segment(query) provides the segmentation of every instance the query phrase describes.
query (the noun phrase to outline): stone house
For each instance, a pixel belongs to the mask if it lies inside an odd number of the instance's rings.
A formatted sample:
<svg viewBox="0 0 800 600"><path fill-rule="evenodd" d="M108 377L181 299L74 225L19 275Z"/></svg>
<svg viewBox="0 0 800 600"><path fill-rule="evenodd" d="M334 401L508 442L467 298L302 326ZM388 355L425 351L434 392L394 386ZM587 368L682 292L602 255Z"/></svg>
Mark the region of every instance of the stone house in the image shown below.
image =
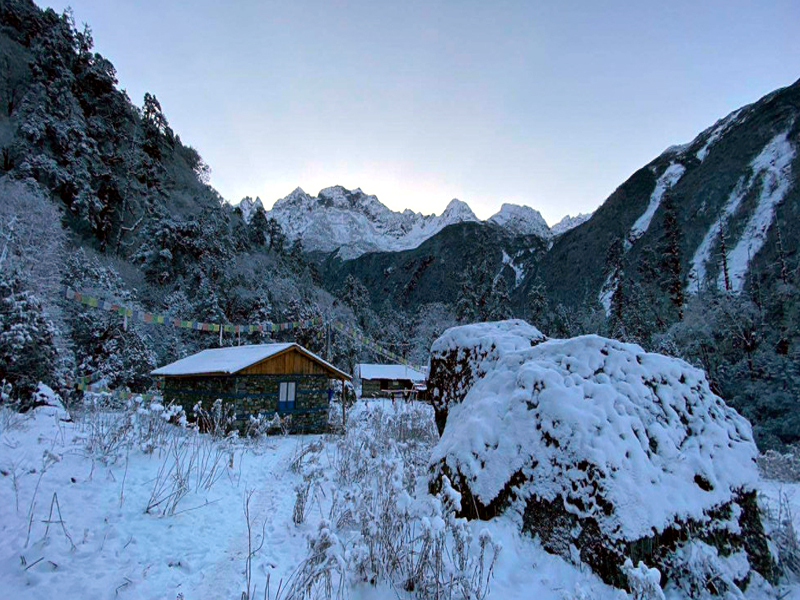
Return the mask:
<svg viewBox="0 0 800 600"><path fill-rule="evenodd" d="M291 431L296 432L321 432L327 430L329 405L336 389L345 390L344 383L351 381L351 376L296 343L272 343L218 348L205 350L154 370L152 374L163 379L163 394L165 402L181 404L188 412L199 402L207 411L217 398L236 413L235 425L243 431L252 416L291 415Z"/></svg>

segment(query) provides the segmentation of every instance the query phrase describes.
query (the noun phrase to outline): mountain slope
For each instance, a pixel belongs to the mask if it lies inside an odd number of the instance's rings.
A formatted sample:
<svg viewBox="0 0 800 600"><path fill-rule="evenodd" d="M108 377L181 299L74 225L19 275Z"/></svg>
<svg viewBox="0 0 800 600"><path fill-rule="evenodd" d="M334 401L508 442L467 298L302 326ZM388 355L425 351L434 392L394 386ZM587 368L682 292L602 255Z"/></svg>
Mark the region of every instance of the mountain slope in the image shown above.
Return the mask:
<svg viewBox="0 0 800 600"><path fill-rule="evenodd" d="M800 171L797 149L800 140L800 85L800 81L734 112L704 131L688 144L671 148L635 173L610 196L588 221L559 237L542 263L540 274L557 301L575 305L593 298L607 303L607 251L615 240L623 240L625 262L629 265L628 274L635 277L635 265L658 247L663 236L664 198L668 195L675 206L681 231L681 264L686 290L693 292L711 287L724 287L719 229L723 225L729 274L735 289L742 289L752 274L776 259L777 223L782 224L784 248L796 249L800 243L796 228L787 226L799 217L797 175Z"/></svg>
<svg viewBox="0 0 800 600"><path fill-rule="evenodd" d="M504 276L510 291L524 278L524 265L532 264L546 252L547 241L535 235L519 236L513 235L506 229L491 223L465 222L451 225L413 249L400 252L380 252L368 253L351 260L343 260L337 255L328 256L321 266L324 283L329 290L338 290L346 278L351 275L361 280L369 292L373 305L377 307L387 299L398 308L413 310L422 305L433 302L456 303L461 287L461 278L470 265L485 264L492 277Z"/></svg>

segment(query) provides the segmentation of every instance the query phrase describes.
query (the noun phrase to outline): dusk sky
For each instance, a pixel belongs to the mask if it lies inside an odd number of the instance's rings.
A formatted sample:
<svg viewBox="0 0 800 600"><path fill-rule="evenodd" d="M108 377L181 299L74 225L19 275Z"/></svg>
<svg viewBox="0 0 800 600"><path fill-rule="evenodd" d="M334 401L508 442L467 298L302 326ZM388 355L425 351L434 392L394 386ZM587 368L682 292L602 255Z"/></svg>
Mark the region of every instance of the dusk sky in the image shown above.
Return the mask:
<svg viewBox="0 0 800 600"><path fill-rule="evenodd" d="M466 202L484 219L506 202L529 205L541 211L550 225L565 215L594 210L625 179L672 144L684 143L731 111L800 78L800 3L795 0L760 2L717 1L701 2L347 2L263 1L73 0L49 4L59 11L71 4L77 21L90 23L97 50L116 64L120 85L139 106L145 91L156 93L172 126L184 142L198 149L212 169L211 183L228 200L236 204L244 195L260 196L267 208L298 186L313 194L333 184L363 188L392 208L439 213L454 196Z"/></svg>

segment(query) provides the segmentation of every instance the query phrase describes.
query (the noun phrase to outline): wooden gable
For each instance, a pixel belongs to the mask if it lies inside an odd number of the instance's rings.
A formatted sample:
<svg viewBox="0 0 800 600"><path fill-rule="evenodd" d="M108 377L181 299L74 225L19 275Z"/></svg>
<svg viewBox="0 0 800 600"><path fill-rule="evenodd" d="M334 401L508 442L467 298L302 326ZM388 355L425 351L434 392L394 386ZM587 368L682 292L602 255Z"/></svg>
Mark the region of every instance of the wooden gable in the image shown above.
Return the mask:
<svg viewBox="0 0 800 600"><path fill-rule="evenodd" d="M250 375L321 375L337 379L343 379L343 375L305 352L299 346L293 346L285 350L252 365L238 372L237 374Z"/></svg>

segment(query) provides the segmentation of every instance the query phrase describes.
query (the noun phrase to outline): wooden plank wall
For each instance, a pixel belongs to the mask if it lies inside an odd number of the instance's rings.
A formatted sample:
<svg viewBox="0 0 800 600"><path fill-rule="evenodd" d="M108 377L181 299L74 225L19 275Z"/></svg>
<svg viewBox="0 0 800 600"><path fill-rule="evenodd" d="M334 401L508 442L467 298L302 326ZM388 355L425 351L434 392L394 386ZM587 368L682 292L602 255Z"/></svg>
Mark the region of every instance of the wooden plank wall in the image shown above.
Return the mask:
<svg viewBox="0 0 800 600"><path fill-rule="evenodd" d="M257 375L281 375L285 374L320 375L331 375L317 363L293 348L288 351L255 364L242 371L243 374Z"/></svg>

